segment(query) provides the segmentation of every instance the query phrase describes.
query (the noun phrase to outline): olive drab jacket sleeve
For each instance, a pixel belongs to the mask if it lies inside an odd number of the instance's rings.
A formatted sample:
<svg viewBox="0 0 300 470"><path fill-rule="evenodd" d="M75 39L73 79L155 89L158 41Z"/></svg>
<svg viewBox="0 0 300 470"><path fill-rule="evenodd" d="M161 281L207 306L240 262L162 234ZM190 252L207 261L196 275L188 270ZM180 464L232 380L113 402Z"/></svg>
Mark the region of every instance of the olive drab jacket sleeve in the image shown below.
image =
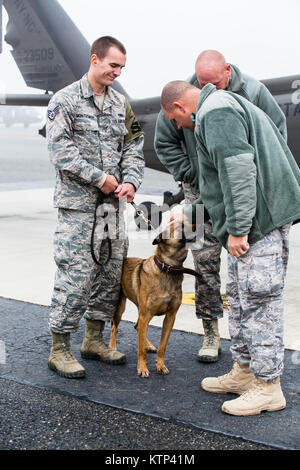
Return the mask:
<svg viewBox="0 0 300 470"><path fill-rule="evenodd" d="M257 96L257 101L253 103L255 104L267 114L272 120L286 141L287 141L287 128L285 115L279 106L274 98L266 87L262 83Z"/></svg>

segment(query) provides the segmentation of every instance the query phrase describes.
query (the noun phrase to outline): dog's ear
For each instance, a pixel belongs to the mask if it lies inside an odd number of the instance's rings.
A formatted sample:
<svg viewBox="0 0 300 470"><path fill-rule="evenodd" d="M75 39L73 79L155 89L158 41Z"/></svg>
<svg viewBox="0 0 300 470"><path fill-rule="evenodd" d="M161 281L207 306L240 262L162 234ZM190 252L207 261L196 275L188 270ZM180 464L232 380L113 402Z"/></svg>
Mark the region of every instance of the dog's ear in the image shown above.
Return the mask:
<svg viewBox="0 0 300 470"><path fill-rule="evenodd" d="M153 240L152 245L158 245L162 240L162 235L161 233Z"/></svg>

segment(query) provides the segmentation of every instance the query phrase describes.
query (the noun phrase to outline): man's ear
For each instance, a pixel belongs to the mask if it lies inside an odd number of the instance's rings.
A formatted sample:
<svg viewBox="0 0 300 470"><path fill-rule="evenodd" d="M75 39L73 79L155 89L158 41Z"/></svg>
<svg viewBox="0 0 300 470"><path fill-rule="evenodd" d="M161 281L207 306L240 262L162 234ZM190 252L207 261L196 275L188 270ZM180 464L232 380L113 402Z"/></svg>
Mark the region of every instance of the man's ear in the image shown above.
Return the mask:
<svg viewBox="0 0 300 470"><path fill-rule="evenodd" d="M96 64L97 64L98 58L96 54L92 54L90 58L91 62L91 63Z"/></svg>
<svg viewBox="0 0 300 470"><path fill-rule="evenodd" d="M230 77L231 77L231 68L230 64L227 64L226 66L227 76Z"/></svg>
<svg viewBox="0 0 300 470"><path fill-rule="evenodd" d="M158 245L162 240L162 235L161 233L153 240L152 245Z"/></svg>
<svg viewBox="0 0 300 470"><path fill-rule="evenodd" d="M176 100L178 101L174 101L173 106L174 104L174 108L180 111L185 113L186 111L186 109L183 102L180 100Z"/></svg>

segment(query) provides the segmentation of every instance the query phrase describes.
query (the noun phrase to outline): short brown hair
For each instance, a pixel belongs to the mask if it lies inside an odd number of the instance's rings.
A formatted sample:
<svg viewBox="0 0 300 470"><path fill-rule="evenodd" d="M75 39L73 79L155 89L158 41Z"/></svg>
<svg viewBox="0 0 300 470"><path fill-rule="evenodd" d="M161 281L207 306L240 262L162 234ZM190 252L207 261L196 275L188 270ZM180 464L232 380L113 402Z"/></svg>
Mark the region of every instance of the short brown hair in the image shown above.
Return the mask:
<svg viewBox="0 0 300 470"><path fill-rule="evenodd" d="M94 41L91 47L91 55L96 54L99 59L103 59L106 55L109 48L113 46L117 48L122 54L126 55L126 50L122 43L116 39L110 36L104 36L99 38Z"/></svg>
<svg viewBox="0 0 300 470"><path fill-rule="evenodd" d="M179 80L170 82L163 88L161 96L161 107L167 111L167 112L171 112L173 105L174 101L181 99L188 89L189 90L195 88L194 86L187 82Z"/></svg>

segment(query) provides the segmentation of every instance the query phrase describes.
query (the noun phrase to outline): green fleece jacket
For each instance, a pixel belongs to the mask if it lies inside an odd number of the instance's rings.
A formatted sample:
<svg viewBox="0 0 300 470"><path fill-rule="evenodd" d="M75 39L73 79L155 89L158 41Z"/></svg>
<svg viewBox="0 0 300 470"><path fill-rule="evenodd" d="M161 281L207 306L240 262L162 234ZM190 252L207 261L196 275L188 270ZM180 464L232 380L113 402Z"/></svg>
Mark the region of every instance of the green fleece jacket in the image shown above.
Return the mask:
<svg viewBox="0 0 300 470"><path fill-rule="evenodd" d="M160 112L157 119L154 143L155 149L159 159L166 167L173 176L176 181L182 181L190 184L199 191L199 183L197 175L198 171L198 161L196 149L196 144L193 132L187 129L179 130L175 124L171 122ZM273 121L285 139L287 139L286 120L284 114L267 88L259 81L247 75L241 73L237 66L231 65L231 78L227 89L242 96L250 101L267 113ZM200 87L195 74L188 81L199 89Z"/></svg>
<svg viewBox="0 0 300 470"><path fill-rule="evenodd" d="M214 234L226 249L229 234L239 236L248 235L249 243L254 243L276 228L300 218L300 171L283 137L273 122L264 112L242 97L230 92L219 90L209 83L201 90L197 108L194 133L196 141L199 167L199 185L201 189L201 200L195 201L192 207L202 201L212 221ZM192 213L190 208L186 212L190 217Z"/></svg>

